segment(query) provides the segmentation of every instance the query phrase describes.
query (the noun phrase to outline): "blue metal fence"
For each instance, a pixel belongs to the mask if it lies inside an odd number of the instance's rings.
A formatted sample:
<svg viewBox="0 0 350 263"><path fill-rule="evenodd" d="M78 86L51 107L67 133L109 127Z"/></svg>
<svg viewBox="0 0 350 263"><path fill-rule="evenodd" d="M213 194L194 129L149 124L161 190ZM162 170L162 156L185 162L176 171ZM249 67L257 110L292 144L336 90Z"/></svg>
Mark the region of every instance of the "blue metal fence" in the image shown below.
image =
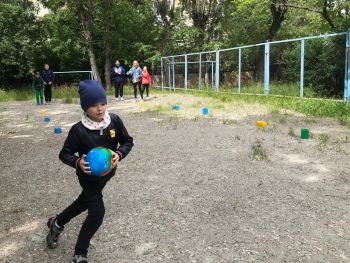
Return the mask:
<svg viewBox="0 0 350 263"><path fill-rule="evenodd" d="M199 52L176 55L166 56L161 57L161 75L160 88L174 90L177 88L182 88L186 91L189 89L188 84L188 65L198 65L198 89L202 90L202 65L205 65L205 83L208 89L210 72L207 70L211 70L212 91L220 92L220 57L223 52L230 51L238 51L238 67L237 88L237 92L241 94L242 55L242 51L254 47L264 47L264 60L263 83L264 94L268 96L270 88L270 47L274 45L285 43L300 43L300 75L299 96L304 97L305 53L305 42L315 39L323 39L340 36L345 36L346 42L344 46L345 50L345 66L344 89L344 101L350 101L350 28L347 32L319 35L292 39L282 40L242 46L211 51ZM175 84L175 66L180 66L184 66L182 74L184 74L183 87ZM165 71L168 71L168 83L165 83ZM197 57L196 61L189 61L190 57Z"/></svg>

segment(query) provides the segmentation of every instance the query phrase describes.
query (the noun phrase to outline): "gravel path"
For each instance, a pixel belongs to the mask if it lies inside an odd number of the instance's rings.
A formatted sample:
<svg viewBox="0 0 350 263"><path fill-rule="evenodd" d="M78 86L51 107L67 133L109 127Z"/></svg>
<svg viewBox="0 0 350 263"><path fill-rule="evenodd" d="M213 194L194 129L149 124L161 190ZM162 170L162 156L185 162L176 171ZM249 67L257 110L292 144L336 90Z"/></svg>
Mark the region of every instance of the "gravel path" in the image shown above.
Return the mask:
<svg viewBox="0 0 350 263"><path fill-rule="evenodd" d="M91 262L129 263L134 262L203 262L207 263L236 262L350 262L350 214L349 205L350 183L349 165L350 143L349 129L330 119L323 120L292 116L285 122L282 117L269 114L262 116L248 116L242 119L230 122L216 118L184 119L151 112L139 112L141 107L129 100L121 104L112 103L108 109L120 115L135 141L135 147L127 159L120 163L118 175L111 180L104 191L106 214L104 223L92 241L89 257ZM46 219L63 209L81 192L72 168L62 164L58 159L58 153L71 125L80 119L80 106L75 104L58 104L44 107L51 118L51 123L44 123L38 109L30 102L0 103L0 206L0 262L68 262L72 254L78 231L85 214L78 217L67 226L62 236L59 248L50 251L45 247ZM290 127L295 127L296 132L305 125L314 132L314 139L304 141L289 135ZM253 143L265 149L268 160L258 161L251 159ZM266 129L259 129L254 125L257 118L269 119L271 125ZM331 136L325 143L316 136L325 132ZM53 134L53 127L60 125L63 129L63 134Z"/></svg>

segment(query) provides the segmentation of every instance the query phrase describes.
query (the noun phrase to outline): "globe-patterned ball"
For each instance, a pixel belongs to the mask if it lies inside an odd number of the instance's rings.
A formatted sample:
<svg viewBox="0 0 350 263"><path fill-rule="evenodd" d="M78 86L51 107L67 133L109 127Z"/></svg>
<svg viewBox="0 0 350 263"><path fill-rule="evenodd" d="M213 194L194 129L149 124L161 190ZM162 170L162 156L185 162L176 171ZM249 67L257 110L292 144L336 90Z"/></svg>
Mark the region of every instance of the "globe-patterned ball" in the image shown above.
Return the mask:
<svg viewBox="0 0 350 263"><path fill-rule="evenodd" d="M96 147L89 151L86 157L86 160L89 164L91 170L91 174L94 176L100 176L98 177L105 176L110 171L112 164L112 155L110 150L106 148L100 147Z"/></svg>

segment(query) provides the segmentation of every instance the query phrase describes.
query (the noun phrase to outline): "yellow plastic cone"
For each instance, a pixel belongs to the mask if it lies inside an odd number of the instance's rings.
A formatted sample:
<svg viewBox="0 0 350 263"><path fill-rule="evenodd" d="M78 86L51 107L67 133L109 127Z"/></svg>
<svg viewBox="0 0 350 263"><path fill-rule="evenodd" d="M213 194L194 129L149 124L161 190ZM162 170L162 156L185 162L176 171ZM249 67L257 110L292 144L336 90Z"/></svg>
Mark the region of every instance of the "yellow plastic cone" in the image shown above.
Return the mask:
<svg viewBox="0 0 350 263"><path fill-rule="evenodd" d="M261 127L267 127L268 125L269 124L265 121L260 120L256 121L256 126Z"/></svg>

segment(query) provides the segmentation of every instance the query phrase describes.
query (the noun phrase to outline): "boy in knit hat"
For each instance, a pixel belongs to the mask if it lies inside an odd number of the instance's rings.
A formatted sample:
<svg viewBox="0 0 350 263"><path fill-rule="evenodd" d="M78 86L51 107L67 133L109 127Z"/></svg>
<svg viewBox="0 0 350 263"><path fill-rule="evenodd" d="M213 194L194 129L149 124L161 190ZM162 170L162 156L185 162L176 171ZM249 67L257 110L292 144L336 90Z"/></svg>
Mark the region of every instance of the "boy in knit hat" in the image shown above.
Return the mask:
<svg viewBox="0 0 350 263"><path fill-rule="evenodd" d="M102 191L107 182L114 176L116 172L117 162L126 157L133 147L133 138L129 135L120 118L116 115L108 112L106 108L107 101L105 91L100 82L92 80L80 81L79 88L81 106L84 111L81 121L72 126L62 149L60 152L59 157L62 162L76 169L77 176L82 189L81 193L76 200L59 214L49 219L47 224L49 231L47 238L48 247L52 249L58 247L58 239L66 224L75 217L86 210L89 212L81 228L75 248L72 263L87 263L87 254L90 241L102 223L105 212ZM85 157L88 152L95 147L104 147L110 149L112 156L112 169L109 173L102 177L98 177L91 175L89 163L85 161Z"/></svg>

